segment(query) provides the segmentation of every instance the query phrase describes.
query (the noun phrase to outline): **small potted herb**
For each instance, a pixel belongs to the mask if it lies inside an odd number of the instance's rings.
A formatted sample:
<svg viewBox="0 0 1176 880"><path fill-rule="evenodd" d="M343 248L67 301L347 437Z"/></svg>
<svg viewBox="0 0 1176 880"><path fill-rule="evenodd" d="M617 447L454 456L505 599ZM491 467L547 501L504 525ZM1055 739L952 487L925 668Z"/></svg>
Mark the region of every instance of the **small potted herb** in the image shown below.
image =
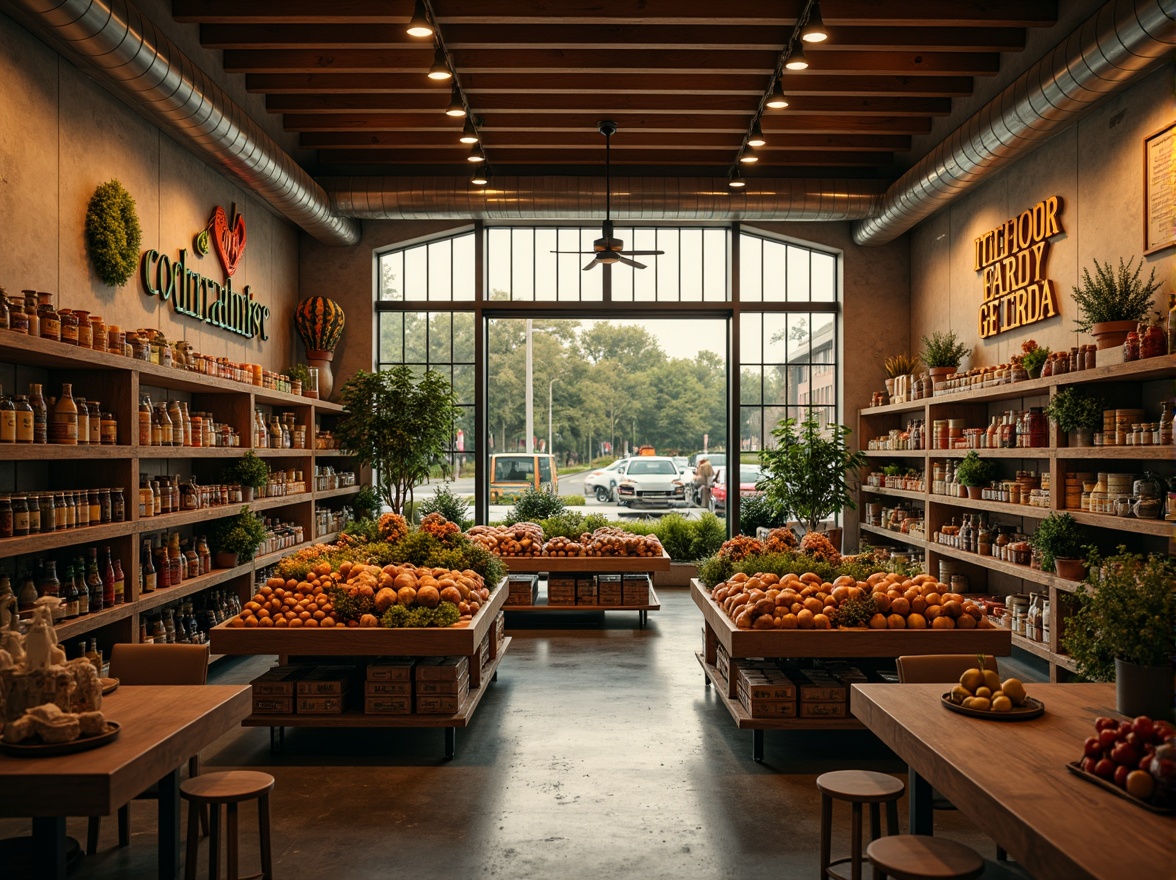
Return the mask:
<svg viewBox="0 0 1176 880"><path fill-rule="evenodd" d="M887 376L886 385L888 395L893 397L895 393L895 381L898 377L913 375L920 365L920 359L918 355L912 356L904 354L885 358L883 364Z"/></svg>
<svg viewBox="0 0 1176 880"><path fill-rule="evenodd" d="M254 493L269 483L269 467L252 450L248 450L241 458L233 462L226 470L226 481L232 483L239 483L242 487L244 501L253 501Z"/></svg>
<svg viewBox="0 0 1176 880"><path fill-rule="evenodd" d="M980 499L983 487L987 485L992 481L994 473L994 467L991 461L981 459L974 450L969 452L956 468L956 482L967 488L969 499Z"/></svg>
<svg viewBox="0 0 1176 880"><path fill-rule="evenodd" d="M215 568L234 568L241 563L252 560L257 550L266 538L265 522L247 507L242 507L241 512L234 516L221 519L217 521L211 532L211 544L215 549Z"/></svg>
<svg viewBox="0 0 1176 880"><path fill-rule="evenodd" d="M1022 353L1019 357L1021 363L1030 379L1040 379L1043 365L1051 353L1051 349L1047 347L1041 347L1032 339L1022 344Z"/></svg>
<svg viewBox="0 0 1176 880"><path fill-rule="evenodd" d="M1066 387L1056 394L1045 409L1046 415L1064 432L1068 435L1068 446L1087 447L1091 445L1092 432L1100 428L1103 422L1103 402L1087 396L1075 387Z"/></svg>
<svg viewBox="0 0 1176 880"><path fill-rule="evenodd" d="M1043 572L1054 571L1065 580L1080 581L1086 577L1086 565L1084 557L1085 547L1079 525L1069 513L1059 514L1055 513L1040 522L1031 539L1032 545L1042 553L1041 563Z"/></svg>
<svg viewBox="0 0 1176 880"><path fill-rule="evenodd" d="M291 381L292 385L291 393L301 395L308 386L310 378L310 372L308 366L301 364L296 364L288 368L284 371Z"/></svg>
<svg viewBox="0 0 1176 880"><path fill-rule="evenodd" d="M1146 283L1139 277L1144 264L1141 257L1139 265L1132 271L1133 262L1125 264L1120 257L1118 271L1112 270L1109 260L1104 266L1094 259L1095 275L1091 276L1088 269L1083 268L1081 283L1073 288L1075 302L1082 316L1075 321L1080 331L1089 332L1096 340L1099 350L1122 345L1128 333L1147 317L1155 293L1162 284L1156 280L1154 266Z"/></svg>
<svg viewBox="0 0 1176 880"><path fill-rule="evenodd" d="M957 371L963 359L972 353L972 349L959 340L954 330L944 331L934 331L930 337L922 336L923 349L919 357L928 368L932 379L939 379L949 376Z"/></svg>

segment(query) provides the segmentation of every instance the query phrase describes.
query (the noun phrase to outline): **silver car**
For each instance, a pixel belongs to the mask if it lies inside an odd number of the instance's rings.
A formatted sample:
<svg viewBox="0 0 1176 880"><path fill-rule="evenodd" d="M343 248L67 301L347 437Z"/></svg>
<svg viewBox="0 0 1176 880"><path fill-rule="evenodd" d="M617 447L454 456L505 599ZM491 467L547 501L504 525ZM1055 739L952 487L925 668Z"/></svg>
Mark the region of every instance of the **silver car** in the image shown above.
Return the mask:
<svg viewBox="0 0 1176 880"><path fill-rule="evenodd" d="M594 495L597 501L601 503L608 503L616 497L617 486L624 476L623 465L630 459L622 458L614 461L606 467L595 469L586 474L584 481L584 495Z"/></svg>
<svg viewBox="0 0 1176 880"><path fill-rule="evenodd" d="M624 476L617 488L618 502L621 506L639 506L686 507L685 485L680 472L672 458L663 456L639 456L629 459L624 468Z"/></svg>

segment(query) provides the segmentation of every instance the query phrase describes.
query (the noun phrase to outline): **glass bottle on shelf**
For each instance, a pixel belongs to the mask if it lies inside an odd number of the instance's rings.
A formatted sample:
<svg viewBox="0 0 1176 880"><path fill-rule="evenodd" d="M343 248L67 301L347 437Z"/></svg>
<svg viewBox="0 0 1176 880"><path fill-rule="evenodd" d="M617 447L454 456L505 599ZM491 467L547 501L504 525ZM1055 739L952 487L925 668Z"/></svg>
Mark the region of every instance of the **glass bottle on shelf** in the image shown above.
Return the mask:
<svg viewBox="0 0 1176 880"><path fill-rule="evenodd" d="M169 401L167 411L168 419L171 424L171 441L169 445L176 446L180 446L184 445L184 440L183 417L179 401L173 398Z"/></svg>
<svg viewBox="0 0 1176 880"><path fill-rule="evenodd" d="M80 616L79 592L76 586L73 567L68 562L63 570L64 578L62 592L65 610L64 615L65 619L73 619Z"/></svg>
<svg viewBox="0 0 1176 880"><path fill-rule="evenodd" d="M138 445L143 446L153 446L153 407L149 396L145 394L141 396L138 413Z"/></svg>
<svg viewBox="0 0 1176 880"><path fill-rule="evenodd" d="M189 579L200 576L200 562L199 557L193 545L186 540L182 549L186 576Z"/></svg>
<svg viewBox="0 0 1176 880"><path fill-rule="evenodd" d="M104 547L100 571L104 607L112 607L115 603L115 576L113 567L110 546Z"/></svg>
<svg viewBox="0 0 1176 880"><path fill-rule="evenodd" d="M2 386L0 386L0 443L16 443L17 416L15 406L12 400L3 393Z"/></svg>
<svg viewBox="0 0 1176 880"><path fill-rule="evenodd" d="M150 486L152 494L153 515L158 516L162 514L162 504L159 480L150 480Z"/></svg>
<svg viewBox="0 0 1176 880"><path fill-rule="evenodd" d="M16 424L15 429L16 443L33 443L35 434L35 415L32 407L25 395L18 395L14 402Z"/></svg>
<svg viewBox="0 0 1176 880"><path fill-rule="evenodd" d="M77 416L77 445L88 445L90 437L90 427L88 401L83 397L79 396L74 399Z"/></svg>
<svg viewBox="0 0 1176 880"><path fill-rule="evenodd" d="M86 581L90 599L90 611L101 611L104 607L104 593L102 577L99 572L97 548L91 547L89 551L89 557L86 570Z"/></svg>
<svg viewBox="0 0 1176 880"><path fill-rule="evenodd" d="M89 642L89 646L84 655L85 659L89 660L96 669L101 670L101 656L98 649L96 638L92 637Z"/></svg>
<svg viewBox="0 0 1176 880"><path fill-rule="evenodd" d="M38 306L37 294L35 290L27 290L21 290L24 297L24 311L28 328L28 335L35 337L40 337L40 326L39 317L37 312Z"/></svg>
<svg viewBox="0 0 1176 880"><path fill-rule="evenodd" d="M1161 411L1160 420L1158 426L1158 432L1159 436L1156 442L1160 445L1173 445L1173 414L1168 400L1163 400L1161 406Z"/></svg>
<svg viewBox="0 0 1176 880"><path fill-rule="evenodd" d="M162 616L156 616L152 625L151 635L155 643L159 644L166 642L166 631L162 620Z"/></svg>
<svg viewBox="0 0 1176 880"><path fill-rule="evenodd" d="M42 338L60 341L61 335L60 318L52 303L52 293L41 291L36 294L38 302L37 307L37 316L39 324L39 334Z"/></svg>
<svg viewBox="0 0 1176 880"><path fill-rule="evenodd" d="M87 402L89 428L88 441L90 445L99 446L102 441L102 419L100 407L100 402L91 400Z"/></svg>
<svg viewBox="0 0 1176 880"><path fill-rule="evenodd" d="M170 565L167 560L166 555L166 547L161 543L153 546L152 551L157 577L157 585L159 589L164 589L172 586L170 579Z"/></svg>
<svg viewBox="0 0 1176 880"><path fill-rule="evenodd" d="M66 445L78 445L79 414L78 407L72 396L72 384L63 382L61 395L55 406L49 432L49 439L51 443Z"/></svg>
<svg viewBox="0 0 1176 880"><path fill-rule="evenodd" d="M211 553L206 536L202 535L198 538L196 550L200 561L200 572L203 574L211 572Z"/></svg>
<svg viewBox="0 0 1176 880"><path fill-rule="evenodd" d="M187 401L182 401L180 405L181 418L183 427L183 436L182 445L189 447L194 446L194 428L192 419Z"/></svg>
<svg viewBox="0 0 1176 880"><path fill-rule="evenodd" d="M30 383L29 403L33 410L33 443L48 443L48 409L43 394L42 385L38 383Z"/></svg>
<svg viewBox="0 0 1176 880"><path fill-rule="evenodd" d="M83 557L78 557L75 561L73 567L73 581L78 597L78 604L79 616L84 616L88 614L90 610L90 600L88 588L85 579L85 563Z"/></svg>
<svg viewBox="0 0 1176 880"><path fill-rule="evenodd" d="M28 536L30 529L28 511L27 497L22 494L14 494L11 499L11 503L13 514L13 536L18 537Z"/></svg>
<svg viewBox="0 0 1176 880"><path fill-rule="evenodd" d="M174 424L168 412L168 407L166 403L160 403L157 407L158 420L160 424L160 446L170 446L174 445Z"/></svg>
<svg viewBox="0 0 1176 880"><path fill-rule="evenodd" d="M165 632L166 642L171 644L176 642L176 627L174 617L174 608L168 607L163 610L163 624Z"/></svg>
<svg viewBox="0 0 1176 880"><path fill-rule="evenodd" d="M18 612L30 612L35 609L38 596L35 582L31 572L26 571L17 579L21 582L17 592Z"/></svg>
<svg viewBox="0 0 1176 880"><path fill-rule="evenodd" d="M157 581L156 570L153 563L150 540L143 540L143 547L141 555L141 590L145 593L156 591Z"/></svg>
<svg viewBox="0 0 1176 880"><path fill-rule="evenodd" d="M185 573L180 544L180 538L179 531L171 532L168 543L167 552L169 567L170 583L175 586L183 582Z"/></svg>
<svg viewBox="0 0 1176 880"><path fill-rule="evenodd" d="M123 604L126 600L126 578L119 558L114 558L113 563L115 604Z"/></svg>

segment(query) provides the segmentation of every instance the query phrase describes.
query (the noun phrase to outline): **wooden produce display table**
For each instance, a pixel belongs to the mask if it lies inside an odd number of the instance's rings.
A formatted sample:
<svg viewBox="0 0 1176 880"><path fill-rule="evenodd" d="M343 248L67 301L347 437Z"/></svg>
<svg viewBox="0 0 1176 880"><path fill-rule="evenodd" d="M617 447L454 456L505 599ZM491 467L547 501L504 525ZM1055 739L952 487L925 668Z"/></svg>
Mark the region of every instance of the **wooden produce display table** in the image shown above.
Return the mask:
<svg viewBox="0 0 1176 880"><path fill-rule="evenodd" d="M875 630L869 629L751 630L738 628L715 602L700 581L693 579L691 585L691 597L704 615L705 650L696 656L705 673L705 686L715 685L719 696L739 728L753 731L753 759L759 763L763 757L763 734L764 730L859 729L863 724L855 718L755 718L749 713L736 696L736 676L720 672L717 658L720 646L729 658L891 658L914 654L988 654L1005 656L1011 653L1011 631L999 628L960 630Z"/></svg>
<svg viewBox="0 0 1176 880"><path fill-rule="evenodd" d="M480 666L479 647L491 630L508 594L501 583L471 622L444 628L386 628L270 629L230 627L223 623L210 630L212 651L217 654L329 657L425 657L464 656L469 658L471 682L468 697L457 713L451 715L409 714L365 714L362 709L350 709L338 714L252 714L243 720L243 726L271 727L271 747L277 742L279 751L286 727L355 728L443 728L445 732L445 753L447 758L454 758L456 746L456 729L467 727L489 684L497 679L497 669L512 640L508 637L498 646L496 655L485 668Z"/></svg>
<svg viewBox="0 0 1176 880"><path fill-rule="evenodd" d="M644 628L648 618L648 612L660 610L660 602L652 586L652 573L670 571L670 558L663 552L661 556L653 557L559 557L537 556L500 557L511 574L637 574L641 573L650 575L649 602L641 604L550 604L545 601L536 604L503 606L505 611L550 612L580 612L637 611L639 627Z"/></svg>
<svg viewBox="0 0 1176 880"><path fill-rule="evenodd" d="M43 878L66 878L66 816L109 816L152 785L158 782L158 877L170 880L180 875L180 839L179 771L189 758L233 728L250 712L250 688L237 685L207 685L203 686L124 686L102 700L102 710L109 720L120 724L119 736L109 744L90 750L52 757L12 757L0 754L0 817L32 817L35 876Z"/></svg>
<svg viewBox="0 0 1176 880"><path fill-rule="evenodd" d="M910 767L911 833L932 833L931 790L936 789L1038 880L1150 878L1172 877L1176 868L1176 816L1154 813L1071 774L1064 765L1081 757L1085 739L1093 734L1097 716L1118 717L1114 684L1060 683L1030 683L1028 693L1045 704L1042 716L1019 722L995 722L955 713L939 705L944 684L855 684L851 691L851 711Z"/></svg>

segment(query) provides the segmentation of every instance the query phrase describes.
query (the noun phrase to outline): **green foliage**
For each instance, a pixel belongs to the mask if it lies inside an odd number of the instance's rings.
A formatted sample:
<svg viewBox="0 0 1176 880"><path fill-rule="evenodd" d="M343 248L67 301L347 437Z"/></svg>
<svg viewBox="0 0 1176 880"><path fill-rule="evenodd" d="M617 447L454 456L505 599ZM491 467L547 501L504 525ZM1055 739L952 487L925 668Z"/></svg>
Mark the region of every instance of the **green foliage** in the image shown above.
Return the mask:
<svg viewBox="0 0 1176 880"><path fill-rule="evenodd" d="M586 522L600 516L601 524L620 528L633 534L644 535L652 534L658 538L673 562L693 562L714 556L726 539L726 527L723 521L711 513L705 512L697 519L687 519L679 514L670 514L657 519L628 520L619 522L610 522L601 515L593 515L586 518ZM593 529L599 526L594 524Z"/></svg>
<svg viewBox="0 0 1176 880"><path fill-rule="evenodd" d="M1028 373L1034 373L1040 369L1051 353L1051 349L1047 347L1035 347L1022 356L1022 364Z"/></svg>
<svg viewBox="0 0 1176 880"><path fill-rule="evenodd" d="M429 370L418 380L412 367L402 365L373 373L360 370L344 385L340 395L345 410L336 427L335 433L343 447L353 452L361 464L375 466L382 498L399 514L412 499L414 486L426 479L432 466L439 466L448 474L447 452L454 436L454 424L460 415L452 385L439 373Z"/></svg>
<svg viewBox="0 0 1176 880"><path fill-rule="evenodd" d="M353 498L351 506L357 518L376 520L382 506L382 502L376 491L370 485L364 485Z"/></svg>
<svg viewBox="0 0 1176 880"><path fill-rule="evenodd" d="M468 502L463 497L456 495L453 491L450 483L446 481L437 489L432 496L414 505L413 516L417 522L430 513L439 513L451 522L455 523L463 530L469 528L473 523Z"/></svg>
<svg viewBox="0 0 1176 880"><path fill-rule="evenodd" d="M696 520L691 520L694 533L694 539L690 553L690 560L704 559L717 553L722 544L726 539L726 527L722 520L713 514L706 511Z"/></svg>
<svg viewBox="0 0 1176 880"><path fill-rule="evenodd" d="M1089 332L1095 323L1119 321L1139 321L1146 317L1152 303L1154 293L1160 288L1162 282L1155 280L1155 266L1145 284L1139 276L1145 263L1141 257L1139 265L1132 271L1133 260L1125 265L1121 256L1118 271L1112 270L1109 260L1105 265L1100 265L1097 259L1093 260L1096 272L1093 278L1085 267L1082 272L1081 284L1073 287L1074 299L1080 310L1080 318L1074 320L1080 331Z"/></svg>
<svg viewBox="0 0 1176 880"><path fill-rule="evenodd" d="M1114 680L1114 660L1118 659L1144 666L1167 666L1176 648L1176 559L1158 554L1146 556L1130 554L1121 545L1116 555L1103 559L1095 552L1090 555L1091 568L1087 580L1090 591L1078 591L1072 598L1077 610L1067 619L1061 645L1076 663L1080 675L1095 680Z"/></svg>
<svg viewBox="0 0 1176 880"><path fill-rule="evenodd" d="M972 349L959 340L954 330L947 331L934 331L930 337L922 336L923 349L920 356L924 364L930 367L958 367L963 359L972 353Z"/></svg>
<svg viewBox="0 0 1176 880"><path fill-rule="evenodd" d="M810 409L799 426L793 418L783 420L771 431L776 445L761 452L763 475L757 485L764 493L767 500L785 515L790 514L805 525L808 531L816 531L819 523L828 516L856 506L851 495L848 473L858 471L867 463L864 455L849 448L847 438L851 432L847 427L833 423L823 430L815 412Z"/></svg>
<svg viewBox="0 0 1176 880"><path fill-rule="evenodd" d="M898 476L901 471L901 467L896 464L890 464L882 467L882 473L887 476Z"/></svg>
<svg viewBox="0 0 1176 880"><path fill-rule="evenodd" d="M545 489L538 489L531 487L521 492L513 508L507 512L505 521L508 525L520 522L537 522L557 516L565 511L566 504L559 496Z"/></svg>
<svg viewBox="0 0 1176 880"><path fill-rule="evenodd" d="M671 514L661 518L657 525L657 536L663 547L672 560L690 560L694 541L694 535L691 521L678 514Z"/></svg>
<svg viewBox="0 0 1176 880"><path fill-rule="evenodd" d="M217 520L211 529L209 537L213 548L219 552L237 553L242 563L251 560L266 536L265 522L245 505L237 515Z"/></svg>
<svg viewBox="0 0 1176 880"><path fill-rule="evenodd" d="M368 543L374 543L380 540L377 520L367 517L359 519L355 519L349 522L342 531L345 535L361 539Z"/></svg>
<svg viewBox="0 0 1176 880"><path fill-rule="evenodd" d="M838 610L838 625L845 627L864 627L878 610L876 602L871 594L867 593L860 597L849 599L842 603Z"/></svg>
<svg viewBox="0 0 1176 880"><path fill-rule="evenodd" d="M442 551L443 545L435 536L427 532L413 530L396 544L390 545L397 561L411 563L418 566L426 565L431 558Z"/></svg>
<svg viewBox="0 0 1176 880"><path fill-rule="evenodd" d="M374 600L370 597L366 597L358 593L353 597L346 588L335 584L327 590L332 605L339 619L343 621L352 620L358 621L363 614L373 613L374 607Z"/></svg>
<svg viewBox="0 0 1176 880"><path fill-rule="evenodd" d="M541 527L545 538L562 537L577 541L583 532L590 532L601 525L607 525L607 520L599 514L594 514L587 517L576 511L564 511L556 515L540 520L537 524ZM586 521L591 518L595 524L589 528Z"/></svg>
<svg viewBox="0 0 1176 880"><path fill-rule="evenodd" d="M758 527L774 528L786 525L787 517L778 505L764 495L754 495L739 498L739 517L740 533L744 535L755 536Z"/></svg>
<svg viewBox="0 0 1176 880"><path fill-rule="evenodd" d="M447 627L456 624L460 619L459 609L452 602L441 601L435 609L420 606L409 609L399 604L391 606L383 615L380 622L382 627L391 628L414 627Z"/></svg>
<svg viewBox="0 0 1176 880"><path fill-rule="evenodd" d="M734 567L730 560L715 555L698 562L698 575L701 582L709 591L720 583L728 579L734 572Z"/></svg>
<svg viewBox="0 0 1176 880"><path fill-rule="evenodd" d="M1053 513L1039 523L1031 539L1032 545L1042 552L1042 570L1047 571L1054 571L1054 560L1059 557L1064 558L1078 558L1084 556L1085 546L1079 525L1069 513Z"/></svg>
<svg viewBox="0 0 1176 880"><path fill-rule="evenodd" d="M1060 430L1068 433L1082 429L1095 430L1103 425L1103 402L1086 395L1076 387L1065 387L1051 399L1045 410L1047 416L1057 424Z"/></svg>
<svg viewBox="0 0 1176 880"><path fill-rule="evenodd" d="M133 198L117 179L113 179L97 187L89 203L85 223L85 237L90 258L99 277L106 284L115 288L125 284L133 275L138 264L141 241L141 230Z"/></svg>
<svg viewBox="0 0 1176 880"><path fill-rule="evenodd" d="M981 487L990 483L993 479L995 472L995 467L992 461L983 459L982 460L974 450L969 452L956 468L956 481L961 485L968 487Z"/></svg>
<svg viewBox="0 0 1176 880"><path fill-rule="evenodd" d="M891 379L914 373L921 365L920 355L911 356L905 353L885 358L883 364L887 377Z"/></svg>
<svg viewBox="0 0 1176 880"><path fill-rule="evenodd" d="M293 366L286 368L285 373L291 381L301 381L304 391L310 378L309 366L303 364L294 364Z"/></svg>
<svg viewBox="0 0 1176 880"><path fill-rule="evenodd" d="M225 470L225 482L230 483L235 483L252 488L256 490L268 484L270 471L268 465L251 450L247 450L242 457L232 462Z"/></svg>

